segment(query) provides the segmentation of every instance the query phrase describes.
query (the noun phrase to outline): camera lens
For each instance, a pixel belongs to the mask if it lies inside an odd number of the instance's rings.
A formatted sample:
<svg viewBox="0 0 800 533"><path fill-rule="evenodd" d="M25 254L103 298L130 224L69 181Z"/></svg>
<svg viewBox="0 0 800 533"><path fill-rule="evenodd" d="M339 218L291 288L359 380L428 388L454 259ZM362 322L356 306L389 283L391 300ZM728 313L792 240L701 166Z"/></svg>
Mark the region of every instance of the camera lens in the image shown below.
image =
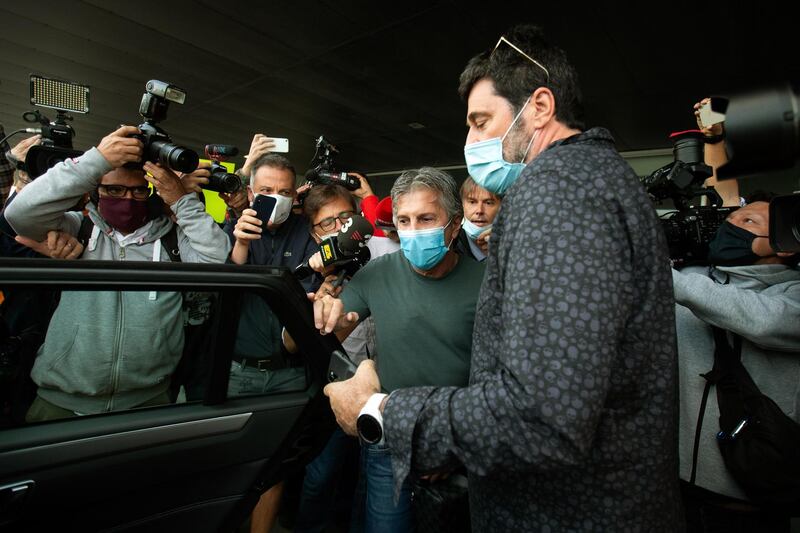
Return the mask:
<svg viewBox="0 0 800 533"><path fill-rule="evenodd" d="M218 192L231 193L238 191L243 186L239 176L222 171L218 172L212 172L208 179L209 180L207 184L200 186L204 189Z"/></svg>
<svg viewBox="0 0 800 533"><path fill-rule="evenodd" d="M197 167L199 163L199 156L192 150L171 144L167 144L160 150L160 160L174 170L186 173L194 171Z"/></svg>

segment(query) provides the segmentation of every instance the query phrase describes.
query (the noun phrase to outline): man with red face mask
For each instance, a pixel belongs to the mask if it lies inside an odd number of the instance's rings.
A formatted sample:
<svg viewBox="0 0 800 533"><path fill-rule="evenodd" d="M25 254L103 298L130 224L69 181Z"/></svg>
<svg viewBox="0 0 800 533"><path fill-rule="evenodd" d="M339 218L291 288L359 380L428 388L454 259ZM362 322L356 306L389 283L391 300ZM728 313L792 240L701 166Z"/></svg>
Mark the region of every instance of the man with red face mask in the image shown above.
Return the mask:
<svg viewBox="0 0 800 533"><path fill-rule="evenodd" d="M84 220L83 214L69 210L83 194L90 192L93 197L86 210L93 226L81 259L125 261L170 261L171 252L164 241L175 239L182 262L224 263L230 250L229 239L206 212L197 195L186 191L180 179L170 170L148 162L141 168L130 168L142 158L142 142L130 135L140 133L136 127L124 126L102 139L99 145L77 158L60 163L26 187L6 210L6 219L18 234L41 242L52 229L78 236ZM45 341L39 350L31 376L38 386L37 397L25 417L29 422L168 403L170 378L181 356L184 340L181 293L134 291L127 292L65 291L50 323ZM164 203L175 213L175 223L165 214ZM158 195L152 195L147 182L152 184Z"/></svg>

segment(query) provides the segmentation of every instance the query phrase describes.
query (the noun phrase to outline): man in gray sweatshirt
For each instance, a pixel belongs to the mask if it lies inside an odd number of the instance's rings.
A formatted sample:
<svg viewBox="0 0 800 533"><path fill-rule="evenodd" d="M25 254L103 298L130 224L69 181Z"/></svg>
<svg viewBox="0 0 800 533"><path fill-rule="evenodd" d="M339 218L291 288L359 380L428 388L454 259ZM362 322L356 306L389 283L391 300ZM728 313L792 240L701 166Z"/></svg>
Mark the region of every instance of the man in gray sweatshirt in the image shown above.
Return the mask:
<svg viewBox="0 0 800 533"><path fill-rule="evenodd" d="M741 361L762 393L773 399L788 416L800 422L800 276L794 254L774 252L769 243L769 204L759 200L732 213L720 228L711 246L710 260L715 267L689 267L679 271L673 270L680 373L680 478L687 483L691 476L694 441L705 381L700 375L710 371L714 363L715 343L711 325L737 334L742 338ZM704 415L699 443L695 486L684 483L684 498L689 531L789 531L789 518L772 512L765 512L750 503L741 488L726 469L716 441L719 415L716 391L712 386Z"/></svg>
<svg viewBox="0 0 800 533"><path fill-rule="evenodd" d="M142 158L142 143L132 135L140 132L136 127L124 126L102 139L100 144L80 157L60 163L26 187L6 210L5 217L19 235L42 241L49 230L59 230L72 235L79 235L84 215L69 210L87 191L94 196L87 208L93 227L81 259L125 261L170 261L170 252L163 243L173 231L182 262L224 263L230 251L230 241L209 215L195 193L187 193L178 177L169 170L148 162L144 163L144 170L126 167ZM181 356L184 342L181 294L176 292L132 291L65 291L51 320L44 343L39 350L31 375L38 386L37 396L26 417L29 422L167 403L170 378ZM153 185L161 200L150 197L148 182ZM175 217L173 222L162 205L168 205Z"/></svg>

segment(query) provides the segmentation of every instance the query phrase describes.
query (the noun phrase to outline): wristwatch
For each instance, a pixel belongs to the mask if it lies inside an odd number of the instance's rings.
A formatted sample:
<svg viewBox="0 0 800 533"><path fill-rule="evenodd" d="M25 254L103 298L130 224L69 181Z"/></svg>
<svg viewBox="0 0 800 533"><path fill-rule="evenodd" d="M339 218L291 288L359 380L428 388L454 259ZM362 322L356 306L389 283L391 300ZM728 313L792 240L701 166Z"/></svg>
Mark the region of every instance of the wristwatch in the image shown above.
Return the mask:
<svg viewBox="0 0 800 533"><path fill-rule="evenodd" d="M368 444L379 444L383 443L383 418L380 410L380 406L383 401L388 395L381 393L374 393L368 400L360 412L356 423L358 434L362 442Z"/></svg>

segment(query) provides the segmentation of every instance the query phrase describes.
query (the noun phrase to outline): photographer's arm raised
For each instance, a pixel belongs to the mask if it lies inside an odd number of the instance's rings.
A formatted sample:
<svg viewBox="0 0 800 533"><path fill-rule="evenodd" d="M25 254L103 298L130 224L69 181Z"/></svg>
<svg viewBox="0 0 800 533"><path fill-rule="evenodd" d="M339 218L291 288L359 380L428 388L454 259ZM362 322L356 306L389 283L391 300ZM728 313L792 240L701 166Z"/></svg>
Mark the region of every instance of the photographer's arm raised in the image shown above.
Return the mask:
<svg viewBox="0 0 800 533"><path fill-rule="evenodd" d="M706 143L704 146L704 162L711 167L713 171L712 176L704 181L705 187L713 187L723 200L723 206L739 207L740 203L739 189L737 180L731 179L719 181L717 178L717 169L728 162L724 139L712 144ZM699 109L711 100L707 97L694 105L694 112L698 127L706 137L718 136L723 134L724 128L722 123L716 124L706 127L701 122Z"/></svg>
<svg viewBox="0 0 800 533"><path fill-rule="evenodd" d="M129 136L140 131L134 127L124 126L102 139L97 148L93 148L80 157L59 163L25 187L8 207L5 212L6 218L16 233L43 242L49 230L59 230L73 235L77 234L82 217L80 213L68 212L84 194L95 189L103 176L115 168L140 159L142 150L141 141Z"/></svg>
<svg viewBox="0 0 800 533"><path fill-rule="evenodd" d="M707 323L736 333L762 347L782 351L797 351L800 347L800 330L797 326L800 321L800 281L784 284L774 290L768 288L760 291L719 284L715 282L707 276L699 273L683 273L673 269L673 284L676 303L688 308L695 316Z"/></svg>

